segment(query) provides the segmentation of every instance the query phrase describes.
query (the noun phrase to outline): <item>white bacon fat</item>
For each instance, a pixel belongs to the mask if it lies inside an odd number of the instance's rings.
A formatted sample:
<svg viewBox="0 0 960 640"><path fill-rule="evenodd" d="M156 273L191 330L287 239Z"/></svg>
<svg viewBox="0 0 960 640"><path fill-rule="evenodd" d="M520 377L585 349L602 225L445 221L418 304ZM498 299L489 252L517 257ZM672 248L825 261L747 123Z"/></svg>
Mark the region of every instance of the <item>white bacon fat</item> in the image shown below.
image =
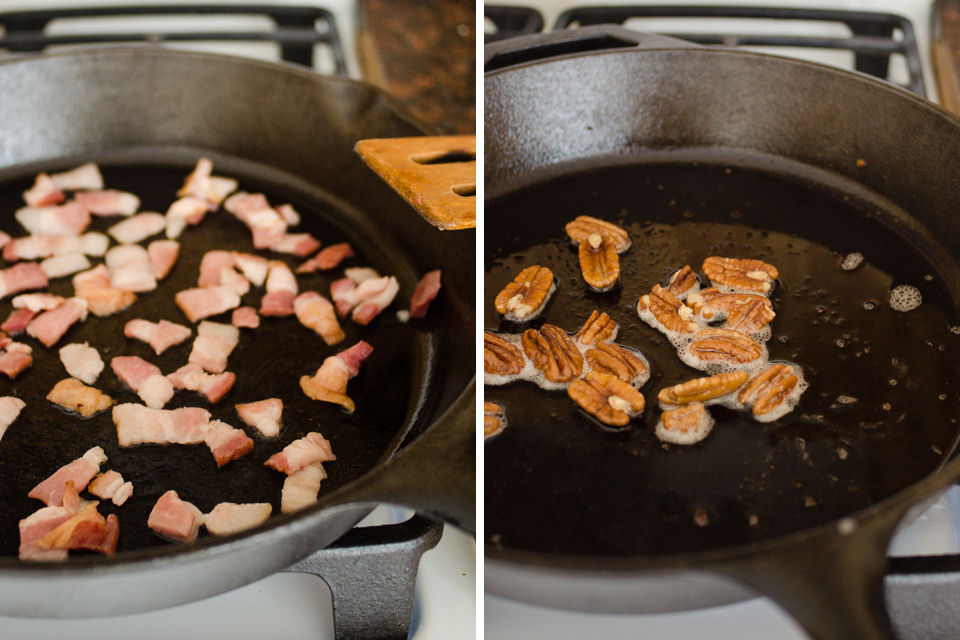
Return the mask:
<svg viewBox="0 0 960 640"><path fill-rule="evenodd" d="M60 359L69 375L80 380L90 386L95 382L105 365L98 351L85 342L68 344L59 350Z"/></svg>
<svg viewBox="0 0 960 640"><path fill-rule="evenodd" d="M27 404L22 400L12 396L2 396L0 399L0 440L8 428L18 417L20 413Z"/></svg>

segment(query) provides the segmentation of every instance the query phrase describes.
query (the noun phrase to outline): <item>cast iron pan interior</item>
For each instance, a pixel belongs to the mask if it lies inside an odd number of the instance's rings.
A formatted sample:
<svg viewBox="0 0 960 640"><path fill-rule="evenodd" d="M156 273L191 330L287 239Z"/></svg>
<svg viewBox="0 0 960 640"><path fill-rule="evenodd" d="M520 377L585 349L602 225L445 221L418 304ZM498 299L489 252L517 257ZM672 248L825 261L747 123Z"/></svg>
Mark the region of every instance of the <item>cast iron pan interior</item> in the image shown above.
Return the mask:
<svg viewBox="0 0 960 640"><path fill-rule="evenodd" d="M342 320L347 337L338 345L326 346L318 335L300 325L296 318L262 318L258 330L242 329L240 342L229 358L228 369L237 375L236 385L220 403L211 406L198 392L178 391L166 408L199 405L233 426L245 427L232 408L237 403L278 396L284 400L283 423L279 438L268 440L245 428L256 443L253 452L218 469L206 446L150 445L120 449L109 410L86 420L61 410L44 398L52 386L66 375L56 350L67 343L87 341L98 349L107 366L94 385L120 402L139 402L138 397L118 380L108 365L112 355L139 355L169 373L186 362L193 338L156 356L147 344L123 338L122 325L131 318L166 319L190 325L173 300L173 292L195 286L200 260L207 250L218 247L255 252L248 228L223 210L208 215L203 223L182 233L180 259L157 291L141 295L132 307L107 319L91 315L85 323L73 327L52 350L23 336L34 348L34 366L13 381L0 380L0 394L22 397L28 405L0 442L0 471L4 478L0 530L0 555L17 556L17 522L43 505L26 494L35 484L94 445L101 445L110 459L100 469L115 469L134 484L134 496L120 508L101 501L100 513L117 513L121 528L118 553L154 547L161 552L175 548L147 529L146 520L157 497L171 488L205 512L219 502L271 502L278 517L283 475L262 465L265 459L293 440L317 429L331 441L337 460L325 466L329 475L321 489L321 496L356 479L393 451L405 433L420 430L433 408L429 385L440 325L431 321L400 323L394 312L405 305L419 275L410 256L358 211L290 175L234 158L213 155L216 174L238 178L242 190L265 193L272 204L290 202L304 218L297 230L310 232L325 245L349 240L358 254L335 270L297 276L301 291L316 290L328 295L331 280L342 277L344 266L367 266L398 277L402 287L395 303L366 327ZM57 171L90 160L99 161L107 187L130 191L142 198L141 210L165 212L201 152L193 149L133 149L110 157L66 159L54 165L22 166L1 175L0 208L8 213L0 226L14 237L24 234L11 215L22 203L21 192L30 186L37 170ZM299 376L314 373L324 359L362 339L375 348L347 389L358 405L352 416L333 404L315 402L300 392ZM72 295L69 277L53 282L51 292ZM258 307L264 289L253 287L242 303ZM104 230L120 218L94 219L91 230ZM303 259L274 253L270 256L294 267ZM0 314L5 318L11 307L9 299L0 302ZM210 320L229 322L229 312ZM215 543L209 535L197 544Z"/></svg>
<svg viewBox="0 0 960 640"><path fill-rule="evenodd" d="M538 263L552 268L560 286L534 327L548 321L574 333L594 308L609 312L621 325L617 342L641 349L652 363L653 377L643 388L648 409L624 431L609 431L578 409L564 392L548 392L523 382L485 389L485 398L506 405L509 427L485 444L485 514L487 543L515 550L590 556L654 555L729 547L779 536L845 516L902 489L938 468L952 453L957 434L960 337L949 329L957 326L956 266L943 266L943 251L908 214L849 180L782 159L722 150L686 150L579 162L502 190L486 203L487 240L484 315L486 330L518 333L527 327L502 321L492 306L497 292L525 266ZM809 386L796 411L771 424L761 424L733 411L712 407L717 426L705 441L690 447L661 446L652 429L660 413L655 397L660 388L702 375L680 363L671 344L636 316L636 299L685 263L697 270L708 255L761 258L779 267L780 278L772 297L776 314L769 346L771 360L788 360L803 366ZM621 257L621 281L611 292L588 293L580 275L576 249L564 234L564 224L583 213L618 223L629 231L634 245ZM891 310L887 300L890 289L905 283L921 290L924 304L907 314ZM852 251L864 254L864 264L853 272L840 269L841 258ZM841 405L839 395L858 399Z"/></svg>

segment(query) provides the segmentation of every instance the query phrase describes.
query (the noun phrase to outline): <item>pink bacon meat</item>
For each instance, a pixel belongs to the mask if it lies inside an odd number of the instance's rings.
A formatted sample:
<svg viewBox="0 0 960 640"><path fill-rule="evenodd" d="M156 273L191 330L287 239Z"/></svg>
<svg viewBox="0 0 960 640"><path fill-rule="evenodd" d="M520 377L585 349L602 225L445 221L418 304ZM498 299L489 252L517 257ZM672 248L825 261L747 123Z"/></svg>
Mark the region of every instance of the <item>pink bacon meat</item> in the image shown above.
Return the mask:
<svg viewBox="0 0 960 640"><path fill-rule="evenodd" d="M304 509L317 501L317 497L322 481L328 476L321 462L316 462L287 477L284 482L281 495L281 513L292 513Z"/></svg>
<svg viewBox="0 0 960 640"><path fill-rule="evenodd" d="M46 173L42 172L36 176L34 184L32 187L23 193L23 199L28 206L35 207L39 207L56 204L61 202L65 199L65 195L50 176Z"/></svg>
<svg viewBox="0 0 960 640"><path fill-rule="evenodd" d="M33 235L12 239L3 246L3 259L10 263L19 260L31 260L59 255L80 253L91 256L104 256L109 244L109 238L104 234L97 232L89 232L82 235Z"/></svg>
<svg viewBox="0 0 960 640"><path fill-rule="evenodd" d="M174 201L168 209L165 215L165 234L168 239L176 239L181 235L187 224L196 225L202 221L209 209L208 203L204 200L188 196Z"/></svg>
<svg viewBox="0 0 960 640"><path fill-rule="evenodd" d="M283 405L281 398L269 398L260 401L236 404L235 409L242 420L247 424L257 429L263 436L271 438L279 435Z"/></svg>
<svg viewBox="0 0 960 640"><path fill-rule="evenodd" d="M23 400L12 396L4 396L0 398L0 439L4 434L11 424L15 421L26 404Z"/></svg>
<svg viewBox="0 0 960 640"><path fill-rule="evenodd" d="M203 287L217 286L221 284L221 273L223 269L232 269L235 264L235 259L232 253L228 251L218 250L206 251L202 257L199 269L198 286Z"/></svg>
<svg viewBox="0 0 960 640"><path fill-rule="evenodd" d="M146 249L140 245L132 244L123 244L115 246L108 250L105 256L105 263L109 271L111 286L136 292L150 291L157 288L157 282Z"/></svg>
<svg viewBox="0 0 960 640"><path fill-rule="evenodd" d="M191 336L192 330L188 327L162 319L157 323L142 319L134 319L127 322L124 326L124 335L128 338L136 339L147 343L158 356L168 349L185 341Z"/></svg>
<svg viewBox="0 0 960 640"><path fill-rule="evenodd" d="M78 549L85 549L109 555L115 552L119 536L119 521L115 515L111 514L105 518L97 511L98 502L91 502L85 506L77 513L53 529L39 540L38 546L43 549L57 549L61 550Z"/></svg>
<svg viewBox="0 0 960 640"><path fill-rule="evenodd" d="M88 484L99 472L100 465L108 459L102 448L97 446L88 450L79 458L63 466L46 479L39 483L28 493L28 497L43 501L48 506L58 506L62 504L67 483L71 482L76 491L83 490Z"/></svg>
<svg viewBox="0 0 960 640"><path fill-rule="evenodd" d="M269 269L269 260L263 257L252 254L236 252L232 252L236 266L251 283L256 286L262 286L266 280Z"/></svg>
<svg viewBox="0 0 960 640"><path fill-rule="evenodd" d="M78 274L72 279L75 295L86 300L90 312L99 317L103 317L111 315L129 307L136 299L136 295L133 291L112 286L109 271L105 265L101 264L92 269Z"/></svg>
<svg viewBox="0 0 960 640"><path fill-rule="evenodd" d="M234 310L231 319L231 324L236 327L241 328L250 328L254 329L259 327L260 321L257 311L254 307L244 306L246 307L240 307Z"/></svg>
<svg viewBox="0 0 960 640"><path fill-rule="evenodd" d="M348 380L356 376L363 361L372 353L373 349L369 344L361 340L353 346L333 356L326 358L314 376L302 376L299 384L306 395L315 400L334 403L343 406L347 411L352 413L355 409L355 402L345 394Z"/></svg>
<svg viewBox="0 0 960 640"><path fill-rule="evenodd" d="M205 371L212 373L222 373L226 368L228 357L239 342L239 331L235 326L203 320L198 326L197 335L187 362L200 365Z"/></svg>
<svg viewBox="0 0 960 640"><path fill-rule="evenodd" d="M309 290L299 295L294 299L293 306L296 315L301 324L319 334L327 345L334 345L345 339L345 335L338 322L336 312L332 303L320 294Z"/></svg>
<svg viewBox="0 0 960 640"><path fill-rule="evenodd" d="M14 309L7 318L0 326L0 330L10 335L18 335L24 331L37 312L27 308Z"/></svg>
<svg viewBox="0 0 960 640"><path fill-rule="evenodd" d="M99 216L131 216L139 210L140 200L135 194L111 189L105 190L96 190L79 192L75 194L74 199L83 206L92 214Z"/></svg>
<svg viewBox="0 0 960 640"><path fill-rule="evenodd" d="M248 453L253 449L254 441L246 435L244 431L233 427L221 421L214 420L208 423L205 429L205 436L204 441L213 455L218 467L221 467L231 461Z"/></svg>
<svg viewBox="0 0 960 640"><path fill-rule="evenodd" d="M170 272L179 257L179 243L174 240L156 240L149 243L147 247L147 252L150 265L156 280L163 280Z"/></svg>
<svg viewBox="0 0 960 640"><path fill-rule="evenodd" d="M7 269L0 270L0 298L15 294L26 290L46 288L49 284L46 274L38 264L30 262L20 262Z"/></svg>
<svg viewBox="0 0 960 640"><path fill-rule="evenodd" d="M213 286L215 287L197 288L189 289L178 292L175 296L176 303L183 312L190 322L194 323L198 321L238 307L241 299L239 294L232 288L228 286Z"/></svg>
<svg viewBox="0 0 960 640"><path fill-rule="evenodd" d="M308 233L288 234L283 235L279 240L273 243L270 247L271 251L290 254L300 257L304 257L316 251L320 246L320 242Z"/></svg>
<svg viewBox="0 0 960 640"><path fill-rule="evenodd" d="M31 561L60 561L68 559L68 552L64 549L44 549L39 545L39 541L60 525L70 519L72 515L67 508L60 506L48 506L40 509L26 518L19 521L19 527L20 543L18 555L20 560Z"/></svg>
<svg viewBox="0 0 960 640"><path fill-rule="evenodd" d="M240 504L225 502L216 505L209 513L204 515L203 524L209 533L219 536L229 535L253 528L266 521L272 513L272 506L268 503L248 503Z"/></svg>
<svg viewBox="0 0 960 640"><path fill-rule="evenodd" d="M21 373L32 365L31 346L13 341L8 337L4 335L0 335L0 342L3 346L0 352L0 372L12 379L17 377Z"/></svg>
<svg viewBox="0 0 960 640"><path fill-rule="evenodd" d="M211 210L215 210L229 194L236 190L238 186L237 180L211 175L214 164L207 158L200 157L194 169L185 180L183 187L177 192L177 196L190 196L207 202Z"/></svg>
<svg viewBox="0 0 960 640"><path fill-rule="evenodd" d="M54 309L42 313L32 320L26 329L27 334L37 339L48 348L54 346L73 324L85 320L87 316L87 302L82 298L74 297L67 299Z"/></svg>
<svg viewBox="0 0 960 640"><path fill-rule="evenodd" d="M52 205L40 207L22 207L15 212L15 219L32 235L79 235L87 228L91 220L90 214L82 203L75 201L70 201L60 205Z"/></svg>
<svg viewBox="0 0 960 640"><path fill-rule="evenodd" d="M266 292L261 301L260 314L264 316L288 316L294 313L293 303L298 291L298 287L295 275L283 261L271 261L268 275L266 281Z"/></svg>
<svg viewBox="0 0 960 640"><path fill-rule="evenodd" d="M161 372L159 368L137 356L118 356L111 359L111 367L116 375L131 389L137 393L147 406L152 409L160 409L174 396L174 388L172 384Z"/></svg>
<svg viewBox="0 0 960 640"><path fill-rule="evenodd" d="M430 304L437 296L441 287L441 270L437 270L426 273L416 286L410 302L410 316L414 318L424 318Z"/></svg>
<svg viewBox="0 0 960 640"><path fill-rule="evenodd" d="M394 276L384 276L363 279L358 285L352 278L345 278L334 281L331 285L331 294L338 313L342 318L352 311L352 319L359 324L366 325L392 302L399 290L399 284Z"/></svg>
<svg viewBox="0 0 960 640"><path fill-rule="evenodd" d="M92 494L103 499L110 499L115 505L120 506L133 494L133 483L125 481L120 473L114 470L109 470L101 473L89 484L88 491Z"/></svg>
<svg viewBox="0 0 960 640"><path fill-rule="evenodd" d="M139 404L127 403L114 406L112 410L112 417L117 430L118 442L122 448L142 444L198 444L204 442L205 428L210 420L210 411L197 407L187 407L170 410L152 409Z"/></svg>
<svg viewBox="0 0 960 640"><path fill-rule="evenodd" d="M161 496L155 504L149 515L147 523L148 527L165 538L175 542L188 543L196 540L203 517L202 512L192 504L182 500L174 490L169 490Z"/></svg>
<svg viewBox="0 0 960 640"><path fill-rule="evenodd" d="M107 231L119 244L134 244L159 233L165 229L165 217L161 214L153 212L144 212L130 217L111 226Z"/></svg>
<svg viewBox="0 0 960 640"><path fill-rule="evenodd" d="M318 462L326 462L336 460L331 444L318 432L310 432L305 436L288 444L283 450L275 454L265 461L265 465L288 475L294 474L308 465Z"/></svg>
<svg viewBox="0 0 960 640"><path fill-rule="evenodd" d="M188 363L172 373L167 375L167 379L171 382L175 389L186 389L200 392L205 395L208 401L214 404L218 402L228 393L235 383L236 377L234 373L228 372L217 374L207 374L199 364Z"/></svg>
<svg viewBox="0 0 960 640"><path fill-rule="evenodd" d="M258 249L266 249L284 240L288 224L284 218L276 209L272 208L263 194L250 194L243 192L237 192L224 202L224 208L244 223L252 232L254 246Z"/></svg>
<svg viewBox="0 0 960 640"><path fill-rule="evenodd" d="M336 268L342 261L355 255L352 248L347 242L331 245L318 252L315 256L301 264L296 270L297 273L310 273L319 270L328 270Z"/></svg>

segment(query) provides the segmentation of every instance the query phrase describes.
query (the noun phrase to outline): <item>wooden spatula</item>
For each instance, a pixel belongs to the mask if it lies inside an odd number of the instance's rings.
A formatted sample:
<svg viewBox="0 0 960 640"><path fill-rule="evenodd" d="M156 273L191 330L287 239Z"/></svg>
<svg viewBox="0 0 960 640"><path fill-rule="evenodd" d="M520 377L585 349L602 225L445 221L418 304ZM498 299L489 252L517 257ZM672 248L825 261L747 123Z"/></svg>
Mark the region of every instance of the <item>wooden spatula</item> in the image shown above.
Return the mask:
<svg viewBox="0 0 960 640"><path fill-rule="evenodd" d="M476 138L473 134L452 136L428 136L404 138L364 139L356 144L355 151L365 163L399 194L431 224L443 230L470 228L476 227Z"/></svg>

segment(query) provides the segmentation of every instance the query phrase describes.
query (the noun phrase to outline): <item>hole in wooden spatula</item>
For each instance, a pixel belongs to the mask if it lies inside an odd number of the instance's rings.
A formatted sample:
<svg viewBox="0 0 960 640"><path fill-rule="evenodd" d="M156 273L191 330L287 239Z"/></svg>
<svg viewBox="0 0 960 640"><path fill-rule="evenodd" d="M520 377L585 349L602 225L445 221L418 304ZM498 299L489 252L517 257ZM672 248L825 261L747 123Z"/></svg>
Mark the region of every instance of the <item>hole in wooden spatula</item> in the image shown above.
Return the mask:
<svg viewBox="0 0 960 640"><path fill-rule="evenodd" d="M465 197L469 197L476 196L476 184L455 185L451 187L452 191L458 195Z"/></svg>
<svg viewBox="0 0 960 640"><path fill-rule="evenodd" d="M428 153L414 154L410 156L410 159L419 164L426 165L459 163L466 162L473 162L477 159L475 152L463 150L453 150L449 151L441 151Z"/></svg>

